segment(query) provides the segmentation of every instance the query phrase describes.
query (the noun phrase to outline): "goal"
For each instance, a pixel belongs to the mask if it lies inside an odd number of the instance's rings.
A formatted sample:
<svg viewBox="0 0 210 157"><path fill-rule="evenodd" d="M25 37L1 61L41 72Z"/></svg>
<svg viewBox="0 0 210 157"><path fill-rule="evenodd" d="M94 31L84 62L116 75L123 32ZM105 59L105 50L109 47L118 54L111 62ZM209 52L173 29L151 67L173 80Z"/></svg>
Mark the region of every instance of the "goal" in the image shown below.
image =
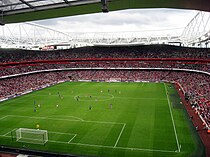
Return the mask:
<svg viewBox="0 0 210 157"><path fill-rule="evenodd" d="M16 133L16 141L21 142L29 143L38 144L45 144L48 140L48 134L47 130L30 129L27 128L20 128L15 131Z"/></svg>

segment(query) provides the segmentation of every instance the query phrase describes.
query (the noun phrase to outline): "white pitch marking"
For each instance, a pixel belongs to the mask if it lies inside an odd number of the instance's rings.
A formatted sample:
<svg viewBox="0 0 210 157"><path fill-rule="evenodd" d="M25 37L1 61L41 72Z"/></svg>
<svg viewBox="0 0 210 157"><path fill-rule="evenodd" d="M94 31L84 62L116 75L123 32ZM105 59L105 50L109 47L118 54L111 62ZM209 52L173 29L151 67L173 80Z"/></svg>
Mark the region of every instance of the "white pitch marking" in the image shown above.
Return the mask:
<svg viewBox="0 0 210 157"><path fill-rule="evenodd" d="M146 149L136 148L122 147L116 147L114 148L122 149L131 150L144 151L157 152L165 152L169 153L173 152L174 154L175 151L168 150L164 150L152 149Z"/></svg>
<svg viewBox="0 0 210 157"><path fill-rule="evenodd" d="M1 135L0 136L3 137L11 138L11 136L7 136Z"/></svg>
<svg viewBox="0 0 210 157"><path fill-rule="evenodd" d="M124 124L119 135L117 140L114 146L114 149L116 147L119 140L121 136L126 125L126 123L124 123Z"/></svg>
<svg viewBox="0 0 210 157"><path fill-rule="evenodd" d="M4 134L3 136L5 136L15 130L17 130L17 128L14 128L14 129Z"/></svg>
<svg viewBox="0 0 210 157"><path fill-rule="evenodd" d="M1 120L8 117L8 114L7 116L1 117L0 120Z"/></svg>
<svg viewBox="0 0 210 157"><path fill-rule="evenodd" d="M76 143L70 143L57 141L53 141L49 140L48 142L58 143L65 144L77 145L82 146L96 147L115 149L121 149L128 150L141 151L145 151L156 152L171 153L178 153L176 152L171 150L167 150L151 149L138 148L122 147L116 147L110 146L98 145L92 144Z"/></svg>
<svg viewBox="0 0 210 157"><path fill-rule="evenodd" d="M96 94L98 93L90 93L86 95L88 95L93 94L91 95L92 97L93 98L98 98L99 100L98 101L107 101L112 99L115 97L111 94L106 94L104 95L109 95L107 96L101 96ZM80 94L82 95L76 95L75 94L74 99L77 100L76 97L80 96L80 98L86 97L85 96L85 94ZM79 99L79 101L95 101L92 99L88 99L84 100ZM101 100L100 99L100 98L104 98ZM109 96L110 96L111 97L107 97Z"/></svg>
<svg viewBox="0 0 210 157"><path fill-rule="evenodd" d="M56 143L67 144L69 143L67 142L57 141L49 140L48 142Z"/></svg>
<svg viewBox="0 0 210 157"><path fill-rule="evenodd" d="M140 99L144 100L148 100L146 99L151 100L162 100L166 101L167 99L153 98L143 98L142 96L142 98L128 97L115 97L113 98L126 99L132 99L136 100L134 99L138 100L142 100Z"/></svg>
<svg viewBox="0 0 210 157"><path fill-rule="evenodd" d="M152 149L137 148L123 147L115 147L111 146L97 145L91 144L75 143L70 143L61 141L57 141L49 140L48 142L54 143L67 144L75 145L86 146L93 147L97 147L101 148L100 147L104 148L119 149L129 150L140 151L145 151L156 152L171 153L178 153L178 152L170 150L166 150ZM11 138L11 136L6 136L0 135L1 136L9 138Z"/></svg>
<svg viewBox="0 0 210 157"><path fill-rule="evenodd" d="M177 133L174 121L172 112L171 107L171 106L168 96L166 86L164 82L165 92L168 102L168 105L170 112L172 122L175 135L177 145L178 151L179 153L180 151L180 145L178 139Z"/></svg>
<svg viewBox="0 0 210 157"><path fill-rule="evenodd" d="M75 135L77 134L68 133L56 132L47 131L50 133L55 134L68 135Z"/></svg>
<svg viewBox="0 0 210 157"><path fill-rule="evenodd" d="M48 116L53 118L54 117L59 117L63 118L67 117L68 119L68 117L80 120L81 121L85 121L83 119L75 116L64 116L60 115L57 115L53 116Z"/></svg>
<svg viewBox="0 0 210 157"><path fill-rule="evenodd" d="M78 135L76 134L67 142L69 143Z"/></svg>
<svg viewBox="0 0 210 157"><path fill-rule="evenodd" d="M88 121L86 120L82 121L78 120L64 119L56 118L42 117L38 117L24 116L13 115L9 115L7 116L16 117L24 118L37 119L47 119L54 120L69 121L75 121L85 123L85 122L89 123L93 123L106 124L117 124L121 125L125 123L110 122L98 121Z"/></svg>
<svg viewBox="0 0 210 157"><path fill-rule="evenodd" d="M115 148L112 146L107 146L101 145L91 144L77 143L70 143L68 144L79 145L84 146L97 147L110 148Z"/></svg>

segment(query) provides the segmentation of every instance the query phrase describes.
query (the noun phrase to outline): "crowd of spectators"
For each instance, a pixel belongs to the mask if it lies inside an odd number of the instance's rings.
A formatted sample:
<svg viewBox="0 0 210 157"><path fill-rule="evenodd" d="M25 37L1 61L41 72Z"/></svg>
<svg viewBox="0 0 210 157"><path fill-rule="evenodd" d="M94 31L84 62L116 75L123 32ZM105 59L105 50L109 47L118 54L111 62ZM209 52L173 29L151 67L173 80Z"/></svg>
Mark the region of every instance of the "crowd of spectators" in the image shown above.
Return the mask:
<svg viewBox="0 0 210 157"><path fill-rule="evenodd" d="M2 98L29 90L33 90L47 84L51 84L56 82L61 81L69 80L69 75L74 80L87 80L104 81L108 81L111 79L120 79L120 81L154 81L152 82L161 81L165 81L176 82L182 85L183 89L187 94L191 96L192 105L196 102L197 106L195 106L200 112L205 121L210 125L210 84L209 86L210 79L209 75L189 72L169 71L145 70L105 70L80 70L70 71L52 72L27 75L5 79L0 80L0 98Z"/></svg>
<svg viewBox="0 0 210 157"><path fill-rule="evenodd" d="M69 80L68 76L75 80L87 80L108 81L114 78L124 81L174 81L181 84L186 94L190 96L190 100L194 107L199 111L206 122L210 125L210 79L209 75L205 74L189 72L181 72L170 70L161 71L153 70L110 70L110 68L171 68L198 70L208 72L210 72L209 57L210 59L210 49L192 48L187 48L174 46L160 45L152 45L146 46L141 46L105 47L86 47L67 50L45 51L12 50L6 50L0 49L0 77L10 75L42 70L70 68L93 68L90 70L79 70L54 72L40 73L9 78L0 80L0 99L29 90L33 90L41 87L44 85L51 84L63 80ZM152 59L157 58L165 59L166 58L176 58L177 60L161 60L156 61L152 60L143 60L148 58ZM129 59L142 58L142 60L129 60ZM19 64L13 65L10 62L19 62ZM103 70L94 70L94 68L103 68ZM65 59L71 59L71 61L61 61ZM205 60L205 62L199 62L200 59ZM39 62L41 61L50 61L48 62ZM123 58L127 60L119 60ZM106 60L108 59L116 59L114 60ZM100 61L96 59L101 59Z"/></svg>
<svg viewBox="0 0 210 157"><path fill-rule="evenodd" d="M70 59L85 58L182 58L201 59L205 59L209 58L210 54L210 49L194 48L188 48L175 46L163 45L141 45L143 46L138 46L106 47L89 47L77 48L66 50L43 51L21 50L5 50L1 49L0 52L1 56L0 57L0 61L1 63L10 62L17 62L35 60L48 60L67 59L72 58Z"/></svg>
<svg viewBox="0 0 210 157"><path fill-rule="evenodd" d="M0 98L5 98L5 97L24 92L28 90L34 90L43 86L46 85L55 83L61 80L64 80L65 76L55 72L53 73L42 73L30 75L25 75L8 79L4 79L0 80Z"/></svg>
<svg viewBox="0 0 210 157"><path fill-rule="evenodd" d="M4 76L29 72L37 71L42 70L58 69L73 68L103 68L107 69L112 68L172 68L185 69L198 70L203 71L210 72L210 68L208 64L206 63L196 63L176 61L79 61L75 62L71 62L65 63L56 62L55 64L49 63L42 63L30 64L13 66L3 67L0 68L1 71L0 76Z"/></svg>

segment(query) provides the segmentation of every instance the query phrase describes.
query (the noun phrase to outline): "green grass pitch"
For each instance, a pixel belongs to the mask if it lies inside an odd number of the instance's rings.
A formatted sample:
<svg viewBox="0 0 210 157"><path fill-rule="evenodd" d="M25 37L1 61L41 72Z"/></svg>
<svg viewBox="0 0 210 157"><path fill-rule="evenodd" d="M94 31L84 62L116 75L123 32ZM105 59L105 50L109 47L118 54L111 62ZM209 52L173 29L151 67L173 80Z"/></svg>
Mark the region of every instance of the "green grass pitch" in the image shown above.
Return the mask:
<svg viewBox="0 0 210 157"><path fill-rule="evenodd" d="M114 83L80 82L65 82L22 96L0 103L0 144L8 146L53 152L81 155L94 156L117 156L121 157L126 156L133 157L170 156L181 157L195 154L198 149L197 143L190 125L189 119L186 115L175 90L170 84L158 83ZM48 130L48 141L45 145L36 143L37 142L29 139L16 141L16 130L22 128L37 129L37 123L39 126L39 130Z"/></svg>

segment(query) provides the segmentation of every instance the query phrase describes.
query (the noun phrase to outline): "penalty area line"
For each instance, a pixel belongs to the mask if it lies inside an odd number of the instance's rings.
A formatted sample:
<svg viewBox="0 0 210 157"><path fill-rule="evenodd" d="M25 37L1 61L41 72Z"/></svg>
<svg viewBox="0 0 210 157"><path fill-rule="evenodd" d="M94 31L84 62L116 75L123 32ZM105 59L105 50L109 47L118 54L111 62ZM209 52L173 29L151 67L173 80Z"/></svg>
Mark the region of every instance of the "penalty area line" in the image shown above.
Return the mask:
<svg viewBox="0 0 210 157"><path fill-rule="evenodd" d="M15 130L17 130L17 128L14 128L14 129L4 134L3 136L5 136L14 131Z"/></svg>
<svg viewBox="0 0 210 157"><path fill-rule="evenodd" d="M121 136L126 125L126 123L124 123L120 133L114 146L114 149L116 147Z"/></svg>
<svg viewBox="0 0 210 157"><path fill-rule="evenodd" d="M59 115L56 115L52 116L48 116L48 118L73 118L77 120L84 121L83 119L75 116L65 116Z"/></svg>
<svg viewBox="0 0 210 157"><path fill-rule="evenodd" d="M67 142L69 143L78 135L76 134Z"/></svg>
<svg viewBox="0 0 210 157"><path fill-rule="evenodd" d="M8 115L5 116L0 118L0 120L4 120L3 119L8 117Z"/></svg>

